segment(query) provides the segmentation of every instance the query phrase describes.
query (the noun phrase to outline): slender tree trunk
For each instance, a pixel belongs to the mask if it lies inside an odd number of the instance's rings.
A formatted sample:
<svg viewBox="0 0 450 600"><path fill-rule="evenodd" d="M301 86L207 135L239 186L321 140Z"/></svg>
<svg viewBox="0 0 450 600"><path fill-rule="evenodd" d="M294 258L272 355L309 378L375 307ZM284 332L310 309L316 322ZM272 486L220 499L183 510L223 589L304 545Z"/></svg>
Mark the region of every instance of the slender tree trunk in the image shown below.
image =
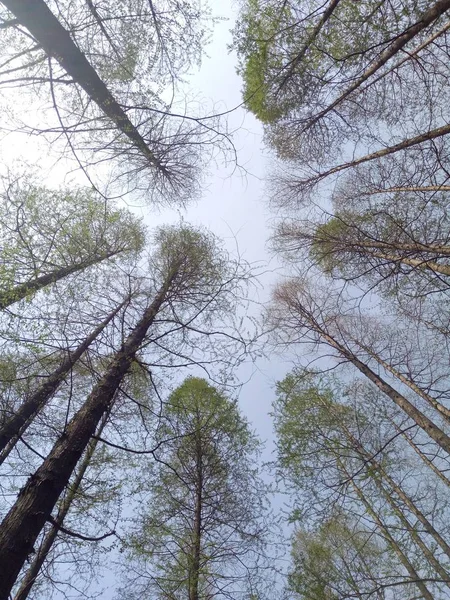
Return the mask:
<svg viewBox="0 0 450 600"><path fill-rule="evenodd" d="M351 337L351 341L364 351L374 360L386 370L393 375L400 381L408 387L424 400L444 417L446 420L450 421L450 410L448 409L434 398L425 392L416 384L411 380L403 375L363 343Z"/></svg>
<svg viewBox="0 0 450 600"><path fill-rule="evenodd" d="M405 528L409 533L414 543L419 547L427 561L445 583L450 588L450 575L436 558L432 551L428 547L414 528L409 522L398 505L393 499L391 494L389 492L382 484L377 477L373 477L373 479L380 492L391 507L394 513Z"/></svg>
<svg viewBox="0 0 450 600"><path fill-rule="evenodd" d="M409 192L431 192L450 191L450 185L431 185L429 186L398 186L375 189L370 191L365 192L361 192L360 196L371 196L386 193Z"/></svg>
<svg viewBox="0 0 450 600"><path fill-rule="evenodd" d="M322 118L332 111L342 102L354 92L401 50L412 39L419 33L435 21L443 14L450 9L450 0L440 0L424 12L420 20L395 39L386 50L384 50L374 63L369 66L362 75L343 92L338 98L312 118L307 121L305 131L309 129Z"/></svg>
<svg viewBox="0 0 450 600"><path fill-rule="evenodd" d="M197 424L196 439L196 492L194 518L193 534L194 538L192 561L191 587L189 596L189 600L199 600L199 587L201 552L202 516L203 494L203 471L202 450L201 431L200 424Z"/></svg>
<svg viewBox="0 0 450 600"><path fill-rule="evenodd" d="M418 447L412 440L409 435L400 428L395 422L391 421L397 432L400 433L410 446L427 466L441 479L446 486L450 487L450 481L422 451Z"/></svg>
<svg viewBox="0 0 450 600"><path fill-rule="evenodd" d="M26 600L46 559L62 525L78 492L80 486L87 469L98 444L98 436L100 436L109 417L109 410L104 416L96 433L96 437L90 441L82 462L74 480L70 485L66 495L59 509L54 523L41 544L39 550L30 567L26 573L13 600Z"/></svg>
<svg viewBox="0 0 450 600"><path fill-rule="evenodd" d="M407 62L414 59L420 52L440 37L450 29L450 22L448 22L442 27L415 48L410 50L405 54L407 55L380 75L370 81L367 85L362 88L359 92L365 93L369 88L392 72L398 69Z"/></svg>
<svg viewBox="0 0 450 600"><path fill-rule="evenodd" d="M362 247L362 243L357 249L359 253L381 259L390 262L398 264L403 264L423 270L431 271L445 275L450 277L450 265L441 265L433 261L422 259L417 259L398 256L376 251L366 247Z"/></svg>
<svg viewBox="0 0 450 600"><path fill-rule="evenodd" d="M385 480L394 492L404 503L411 512L423 526L425 530L435 541L440 547L449 559L450 557L450 547L422 512L417 507L408 495L404 491L391 477L377 460L366 450L358 439L343 425L342 429L349 442L357 453L360 455L364 463L368 464L378 472L379 476ZM392 501L389 494L389 502ZM446 577L448 580L448 573Z"/></svg>
<svg viewBox="0 0 450 600"><path fill-rule="evenodd" d="M427 600L434 600L430 592L414 567L391 534L388 527L384 523L369 502L361 489L356 483L345 467L340 459L338 459L338 465L343 471L346 477L351 480L352 486L360 500L366 509L367 513L371 516L378 527L381 534L395 553L406 570L413 584L416 585L423 597ZM406 579L405 584L409 583Z"/></svg>
<svg viewBox="0 0 450 600"><path fill-rule="evenodd" d="M104 414L109 408L119 387L157 314L166 299L168 290L177 273L173 273L167 280L151 304L145 311L141 319L129 335L121 348L79 411L74 415L63 434L58 440L41 466L29 479L20 492L16 502L4 519L0 527L0 571L2 575L0 582L0 600L7 600L18 574L26 561L41 530L49 519L61 493L68 484L75 468Z"/></svg>
<svg viewBox="0 0 450 600"><path fill-rule="evenodd" d="M4 309L9 306L49 285L58 281L69 275L85 269L95 264L99 263L120 253L122 251L116 251L102 254L98 257L65 267L60 268L50 273L45 274L25 283L18 285L7 291L0 291L0 310Z"/></svg>
<svg viewBox="0 0 450 600"><path fill-rule="evenodd" d="M324 179L330 176L373 160L384 157L415 146L424 142L442 137L450 133L450 124L426 132L412 138L407 139L393 146L387 147L349 162L340 164L325 171L320 172L313 176L308 178L299 180L296 184L297 188L309 187L318 183ZM446 3L450 6L450 0Z"/></svg>
<svg viewBox="0 0 450 600"><path fill-rule="evenodd" d="M8 9L33 36L49 56L54 57L76 83L81 86L88 95L115 124L120 131L126 136L148 161L162 171L162 167L147 144L90 63L72 40L69 33L53 14L43 0L1 0Z"/></svg>
<svg viewBox="0 0 450 600"><path fill-rule="evenodd" d="M432 254L446 257L450 256L450 247L443 245L428 245L417 242L416 243L388 242L373 240L367 242L358 240L353 241L349 240L341 240L338 238L325 238L317 240L326 243L331 241L337 244L337 251L359 251L363 252L373 250L382 250L419 254ZM391 255L387 259L397 262L403 262L402 256ZM419 265L426 263L432 265L437 264L426 259L418 259ZM411 257L407 256L405 258L409 259Z"/></svg>
<svg viewBox="0 0 450 600"><path fill-rule="evenodd" d="M282 68L289 69L278 88L278 92L283 88L293 73L296 67L303 59L310 46L316 39L323 27L331 17L337 7L342 0L331 0L328 6L325 10L321 18L316 26L311 32L306 42L299 51L295 58Z"/></svg>
<svg viewBox="0 0 450 600"><path fill-rule="evenodd" d="M77 348L74 352L69 352L67 357L62 363L46 380L44 384L28 397L11 418L4 423L0 430L0 464L3 463L19 438L26 430L36 416L59 387L65 377L84 353L129 300L127 299L108 315L108 316Z"/></svg>
<svg viewBox="0 0 450 600"><path fill-rule="evenodd" d="M299 303L292 309L298 310L307 323L307 327L319 335L322 340L335 349L344 358L350 362L400 408L444 450L450 455L450 437L423 413L378 375L367 365L360 360L355 354L340 343L329 334L320 324L308 310Z"/></svg>

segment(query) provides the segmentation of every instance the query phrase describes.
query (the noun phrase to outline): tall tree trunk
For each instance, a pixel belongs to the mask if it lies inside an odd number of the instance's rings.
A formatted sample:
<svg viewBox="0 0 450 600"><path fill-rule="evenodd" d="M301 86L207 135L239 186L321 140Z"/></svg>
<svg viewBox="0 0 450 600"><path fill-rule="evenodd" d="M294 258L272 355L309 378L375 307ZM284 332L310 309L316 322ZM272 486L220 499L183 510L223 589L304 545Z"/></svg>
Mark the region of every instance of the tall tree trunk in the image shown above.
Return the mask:
<svg viewBox="0 0 450 600"><path fill-rule="evenodd" d="M194 538L193 542L192 571L190 578L190 587L189 600L199 600L199 588L201 553L202 514L203 494L203 467L202 450L201 431L200 424L198 424L196 434L196 492L194 516L193 533Z"/></svg>
<svg viewBox="0 0 450 600"><path fill-rule="evenodd" d="M373 160L388 156L415 146L427 141L430 141L449 134L450 132L450 124L448 124L423 133L417 136L405 140L393 146L390 146L348 162L337 165L325 171L320 172L310 177L292 183L290 187L304 188L308 188L318 183L324 179L330 176ZM446 3L450 6L450 0Z"/></svg>
<svg viewBox="0 0 450 600"><path fill-rule="evenodd" d="M357 252L368 256L372 256L379 259L398 264L404 264L418 269L431 271L449 276L450 276L450 265L442 265L426 259L417 259L393 255L388 253L381 252L361 247L360 248L356 248Z"/></svg>
<svg viewBox="0 0 450 600"><path fill-rule="evenodd" d="M375 62L370 65L359 78L346 89L340 96L324 109L308 120L304 131L309 129L322 118L333 110L354 92L373 75L401 50L412 39L419 33L435 21L443 14L450 9L450 0L440 0L423 13L421 19L396 38L378 57Z"/></svg>
<svg viewBox="0 0 450 600"><path fill-rule="evenodd" d="M296 304L289 308L296 311L306 321L305 326L316 333L326 343L336 350L345 359L350 362L365 376L371 381L388 397L400 408L431 438L445 451L450 455L450 437L423 413L418 409L406 398L391 386L382 378L373 371L368 365L364 363L350 350L344 346L329 334L325 328L315 318L313 314L309 311L296 299ZM287 303L292 302L288 298Z"/></svg>
<svg viewBox="0 0 450 600"><path fill-rule="evenodd" d="M61 384L64 378L71 370L84 353L129 300L128 298L113 311L108 316L77 348L74 352L68 352L68 355L62 363L46 380L35 392L31 394L15 413L12 417L7 420L0 429L0 464L3 463L19 438L29 426L35 417L42 409Z"/></svg>
<svg viewBox="0 0 450 600"><path fill-rule="evenodd" d="M406 253L405 259L410 259L413 254L419 255L424 254L433 254L439 257L446 257L450 256L450 246L442 245L424 244L419 242L407 243L392 241L383 241L372 239L370 241L356 240L342 240L337 237L333 238L332 236L328 237L325 236L321 239L316 240L326 243L333 242L337 243L337 251L363 252L374 250L381 250L392 251L400 253ZM397 262L403 262L403 255L395 255L386 255L387 259ZM432 265L437 264L426 259L418 259L418 265L414 263L405 263L415 266L419 266L425 263ZM349 225L353 228L355 226Z"/></svg>
<svg viewBox="0 0 450 600"><path fill-rule="evenodd" d="M403 58L382 73L377 77L369 81L369 83L360 90L358 91L363 93L367 91L369 87L370 87L385 77L390 73L399 69L402 65L411 60L414 60L417 55L424 49L445 33L450 27L450 22L448 22L420 44L414 48L409 50Z"/></svg>
<svg viewBox="0 0 450 600"><path fill-rule="evenodd" d="M407 572L413 584L416 585L425 600L434 600L432 595L408 558L391 534L388 527L384 523L369 502L361 489L356 483L351 475L345 467L340 459L338 459L338 465L344 473L347 479L351 481L352 486L367 512L373 519L377 526L381 534L397 556ZM409 583L406 579L405 584Z"/></svg>
<svg viewBox="0 0 450 600"><path fill-rule="evenodd" d="M397 432L401 434L402 436L421 459L443 482L446 486L450 487L450 480L445 476L443 472L439 470L436 466L420 449L413 441L409 435L398 426L395 422L391 421Z"/></svg>
<svg viewBox="0 0 450 600"><path fill-rule="evenodd" d="M356 344L360 348L366 352L369 356L379 364L387 371L393 375L418 395L437 411L448 421L450 421L450 410L448 409L434 398L425 392L416 384L410 379L403 375L363 343L351 337L352 342Z"/></svg>
<svg viewBox="0 0 450 600"><path fill-rule="evenodd" d="M364 464L369 464L379 475L383 479L384 479L393 491L407 507L416 518L423 526L425 530L435 541L440 547L449 559L450 557L450 547L427 518L417 507L408 495L404 491L392 478L378 461L374 458L372 454L366 450L358 439L343 425L342 430L355 451L361 456ZM449 578L447 573L446 578Z"/></svg>
<svg viewBox="0 0 450 600"><path fill-rule="evenodd" d="M417 186L398 186L375 189L365 192L361 192L359 196L371 196L386 193L411 192L431 192L450 191L450 185L441 185Z"/></svg>
<svg viewBox="0 0 450 600"><path fill-rule="evenodd" d="M342 0L331 0L328 5L318 23L311 32L306 42L300 49L297 55L288 64L283 67L283 70L288 69L288 72L284 75L283 79L278 88L278 92L284 87L294 72L297 65L302 61L311 45L316 39L323 27L331 17L337 7Z"/></svg>
<svg viewBox="0 0 450 600"><path fill-rule="evenodd" d="M380 492L391 507L394 513L405 528L409 533L413 541L420 549L430 565L442 579L449 588L450 586L450 575L441 564L430 549L422 539L414 527L409 522L398 505L393 499L391 494L389 492L382 484L378 477L372 477L375 483Z"/></svg>
<svg viewBox="0 0 450 600"><path fill-rule="evenodd" d="M109 409L118 389L158 312L165 301L176 272L173 272L156 296L111 362L105 373L94 388L84 404L74 416L44 462L30 478L20 492L16 502L4 519L0 527L0 571L2 575L0 582L0 600L7 600L18 574L25 563L41 530L49 519L61 493L68 484L75 468L105 412Z"/></svg>
<svg viewBox="0 0 450 600"><path fill-rule="evenodd" d="M38 551L30 567L27 571L13 600L26 600L47 557L62 525L78 492L80 486L86 471L90 464L93 455L99 442L98 438L101 434L106 424L109 417L109 411L107 411L104 416L96 432L96 437L90 441L75 478L71 484L54 520L54 523L42 542Z"/></svg>
<svg viewBox="0 0 450 600"><path fill-rule="evenodd" d="M69 275L85 269L95 264L99 263L120 253L121 251L107 252L95 258L77 263L66 267L62 267L50 273L45 274L27 282L17 285L11 289L6 291L0 291L0 310L4 309L31 294L33 294L43 288L64 278Z"/></svg>
<svg viewBox="0 0 450 600"><path fill-rule="evenodd" d="M136 148L144 155L148 162L163 172L164 169L138 131L85 56L75 44L67 31L53 14L43 0L1 0L8 9L33 36L49 56L55 58L76 83L80 85L88 95L115 124L124 136L128 137Z"/></svg>

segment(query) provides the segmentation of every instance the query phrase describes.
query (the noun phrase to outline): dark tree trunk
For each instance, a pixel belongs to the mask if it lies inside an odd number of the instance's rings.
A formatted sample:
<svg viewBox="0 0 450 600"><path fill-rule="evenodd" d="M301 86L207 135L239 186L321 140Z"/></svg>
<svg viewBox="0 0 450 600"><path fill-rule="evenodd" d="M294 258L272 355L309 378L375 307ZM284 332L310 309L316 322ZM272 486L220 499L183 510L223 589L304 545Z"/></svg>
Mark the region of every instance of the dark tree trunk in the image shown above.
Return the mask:
<svg viewBox="0 0 450 600"><path fill-rule="evenodd" d="M80 262L76 264L61 268L49 273L37 277L33 280L18 285L7 291L0 292L0 310L5 308L38 291L51 284L64 278L69 275L87 268L102 261L112 257L120 253L122 251L117 251L104 254L96 258Z"/></svg>
<svg viewBox="0 0 450 600"><path fill-rule="evenodd" d="M112 312L108 316L78 347L74 352L69 352L67 357L62 363L47 379L44 384L33 393L29 397L20 407L11 418L6 421L0 429L0 464L2 464L14 446L18 439L54 393L75 364L94 341L117 314L128 300L123 302Z"/></svg>
<svg viewBox="0 0 450 600"><path fill-rule="evenodd" d="M49 56L55 58L76 83L80 85L88 95L115 124L122 133L131 140L133 144L145 157L152 164L161 169L161 165L145 141L89 62L73 41L68 32L53 14L43 0L1 0L8 9L33 36Z"/></svg>
<svg viewBox="0 0 450 600"><path fill-rule="evenodd" d="M327 331L325 327L318 322L312 313L299 302L292 307L293 310L297 311L304 321L304 327L317 334L322 341L336 350L345 359L350 362L400 408L431 438L445 451L450 455L450 437L430 419L418 409L405 397L390 385L367 365L363 362L349 349L339 342Z"/></svg>
<svg viewBox="0 0 450 600"><path fill-rule="evenodd" d="M166 299L167 293L176 274L174 272L167 280L136 326L132 331L89 396L84 404L74 416L39 469L31 476L20 492L16 502L4 519L0 527L0 572L2 576L0 580L0 600L8 600L10 592L19 573L33 549L34 544L45 523L49 520L60 495L68 484L75 467L82 456L102 417L112 404L117 391L158 312Z"/></svg>
<svg viewBox="0 0 450 600"><path fill-rule="evenodd" d="M41 544L39 550L30 567L26 573L13 600L26 600L47 557L62 525L78 492L80 485L98 444L98 440L110 414L106 412L96 433L97 437L91 440L78 471L74 480L70 485L66 495L59 509L54 523Z"/></svg>

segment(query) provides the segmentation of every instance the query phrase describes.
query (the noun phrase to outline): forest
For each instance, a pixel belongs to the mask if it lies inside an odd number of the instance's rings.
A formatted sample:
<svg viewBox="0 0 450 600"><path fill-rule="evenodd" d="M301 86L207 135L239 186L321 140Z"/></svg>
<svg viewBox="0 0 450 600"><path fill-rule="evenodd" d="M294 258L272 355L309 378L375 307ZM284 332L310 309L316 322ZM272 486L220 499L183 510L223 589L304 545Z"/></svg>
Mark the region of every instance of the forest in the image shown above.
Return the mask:
<svg viewBox="0 0 450 600"><path fill-rule="evenodd" d="M198 0L0 0L0 567L0 600L447 600L450 595L450 0L239 0L221 3Z"/></svg>

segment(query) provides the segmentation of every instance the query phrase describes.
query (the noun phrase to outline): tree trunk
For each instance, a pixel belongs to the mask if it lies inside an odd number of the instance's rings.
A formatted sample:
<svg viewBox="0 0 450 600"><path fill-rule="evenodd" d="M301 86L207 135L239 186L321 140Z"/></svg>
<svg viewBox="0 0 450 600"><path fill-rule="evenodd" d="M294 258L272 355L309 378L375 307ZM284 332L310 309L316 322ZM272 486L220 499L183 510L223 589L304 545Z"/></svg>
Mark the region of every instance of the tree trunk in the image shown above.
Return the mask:
<svg viewBox="0 0 450 600"><path fill-rule="evenodd" d="M190 587L189 600L199 600L199 583L201 552L202 513L203 495L203 466L202 453L201 430L200 425L198 422L196 434L196 492L194 516L193 534L194 538L192 561L192 572L190 578Z"/></svg>
<svg viewBox="0 0 450 600"><path fill-rule="evenodd" d="M415 504L411 499L395 481L389 475L378 461L366 450L358 439L343 425L343 430L348 440L354 449L361 457L364 463L369 464L378 472L380 477L384 479L399 498L401 499L411 512L423 526L425 530L435 541L441 548L448 558L450 558L450 547L422 512L417 508ZM389 502L391 502L391 496L389 495ZM448 573L446 576L448 580Z"/></svg>
<svg viewBox="0 0 450 600"><path fill-rule="evenodd" d="M450 124L446 125L421 134L415 137L404 140L396 145L387 147L349 162L340 164L325 171L320 172L308 178L299 180L296 184L291 184L299 188L305 188L317 184L324 179L330 176L373 160L384 157L415 146L424 142L442 137L450 133ZM450 0L447 3L450 8Z"/></svg>
<svg viewBox="0 0 450 600"><path fill-rule="evenodd" d="M367 352L367 354L387 371L393 375L418 395L437 411L448 421L450 421L450 410L448 409L434 398L430 396L425 392L415 383L403 375L364 344L351 337L352 342L358 345L358 347Z"/></svg>
<svg viewBox="0 0 450 600"><path fill-rule="evenodd" d="M98 257L65 267L60 268L50 273L42 275L28 282L20 284L7 291L0 292L0 310L4 309L9 306L49 285L58 281L69 275L85 269L95 264L99 263L120 253L122 251L116 251L103 254Z"/></svg>
<svg viewBox="0 0 450 600"><path fill-rule="evenodd" d="M439 257L446 257L450 256L450 247L443 245L429 245L418 242L414 243L391 242L375 240L368 241L340 239L331 237L332 239L326 237L318 240L326 243L330 241L337 243L338 246L337 251L357 251L366 252L366 249L371 250L384 250L398 252L421 254L433 254ZM402 256L391 255L387 255L387 260L391 260L397 262L404 262ZM425 263L432 265L437 264L426 259L418 260L419 265L414 264L413 266L419 266ZM411 255L405 257L409 259Z"/></svg>
<svg viewBox="0 0 450 600"><path fill-rule="evenodd" d="M350 479L352 485L358 497L366 509L367 513L371 516L378 527L382 536L398 557L410 577L412 583L416 585L423 597L427 600L434 600L431 594L414 567L391 534L388 527L382 521L376 512L372 507L359 486L358 486L341 461L338 458L338 464L345 474L346 478ZM406 579L405 584L409 583Z"/></svg>
<svg viewBox="0 0 450 600"><path fill-rule="evenodd" d="M43 0L2 0L3 4L18 18L20 22L33 36L49 56L55 58L76 83L82 87L87 94L114 123L123 134L130 139L134 146L143 154L147 161L162 171L162 166L136 128L86 58L73 41L67 31L53 14Z"/></svg>
<svg viewBox="0 0 450 600"><path fill-rule="evenodd" d="M433 553L428 547L414 528L409 522L399 507L394 501L391 494L384 487L377 477L373 477L374 481L380 492L389 504L393 511L410 535L413 541L420 549L430 565L442 579L449 588L450 586L450 575L436 558Z"/></svg>
<svg viewBox="0 0 450 600"><path fill-rule="evenodd" d="M8 513L0 526L0 571L3 575L0 581L0 600L7 600L18 574L25 563L41 530L49 519L60 495L69 482L71 475L96 429L99 422L104 414L110 407L118 389L158 312L166 299L167 293L177 273L173 273L166 281L152 303L145 311L141 319L129 335L120 350L115 356L105 373L94 388L84 404L74 416L39 469L31 476L20 492L17 501Z"/></svg>
<svg viewBox="0 0 450 600"><path fill-rule="evenodd" d="M398 186L376 189L369 191L360 193L361 196L371 196L386 193L411 192L431 192L450 191L450 185L431 185L429 186Z"/></svg>
<svg viewBox="0 0 450 600"><path fill-rule="evenodd" d="M398 264L404 264L418 269L431 271L449 276L450 276L450 265L441 265L433 261L422 259L417 259L398 256L393 255L381 252L374 251L364 247L363 248L361 243L360 248L356 248L360 253L390 262Z"/></svg>
<svg viewBox="0 0 450 600"><path fill-rule="evenodd" d="M94 341L128 301L128 299L123 302L112 312L108 316L77 348L74 352L68 352L68 356L63 362L47 379L44 384L28 397L13 416L3 424L0 430L0 464L3 463L19 438L24 432L52 395L56 391L66 375Z"/></svg>
<svg viewBox="0 0 450 600"><path fill-rule="evenodd" d="M328 6L325 10L321 18L316 26L311 32L306 42L299 51L297 55L286 65L282 69L289 69L278 88L278 92L283 88L293 73L296 67L303 59L306 53L319 34L323 27L331 17L337 7L342 0L331 0Z"/></svg>
<svg viewBox="0 0 450 600"><path fill-rule="evenodd" d="M98 444L98 436L100 436L109 417L109 412L106 412L96 432L96 437L90 441L87 449L77 474L74 480L70 485L66 495L59 509L53 525L40 546L39 550L30 567L27 571L13 600L26 600L46 559L62 525L69 511L73 501L76 496L85 473L91 461L93 455Z"/></svg>
<svg viewBox="0 0 450 600"><path fill-rule="evenodd" d="M412 440L406 432L402 431L400 427L395 423L391 421L397 432L401 434L402 436L421 459L443 482L446 486L450 487L450 481L422 451L418 447Z"/></svg>
<svg viewBox="0 0 450 600"><path fill-rule="evenodd" d="M352 84L335 100L329 105L308 121L304 131L309 129L322 118L334 109L354 92L401 50L410 40L436 20L450 8L450 0L439 0L424 13L419 21L409 28L395 39L388 48L381 53L376 61L366 69L364 73Z"/></svg>
<svg viewBox="0 0 450 600"><path fill-rule="evenodd" d="M315 332L329 345L338 351L341 356L350 362L364 375L371 381L400 408L444 450L450 455L450 437L402 395L385 381L364 363L358 359L356 355L336 340L319 324L311 313L299 303L295 308L299 309L302 316L309 325L307 325L311 330Z"/></svg>

